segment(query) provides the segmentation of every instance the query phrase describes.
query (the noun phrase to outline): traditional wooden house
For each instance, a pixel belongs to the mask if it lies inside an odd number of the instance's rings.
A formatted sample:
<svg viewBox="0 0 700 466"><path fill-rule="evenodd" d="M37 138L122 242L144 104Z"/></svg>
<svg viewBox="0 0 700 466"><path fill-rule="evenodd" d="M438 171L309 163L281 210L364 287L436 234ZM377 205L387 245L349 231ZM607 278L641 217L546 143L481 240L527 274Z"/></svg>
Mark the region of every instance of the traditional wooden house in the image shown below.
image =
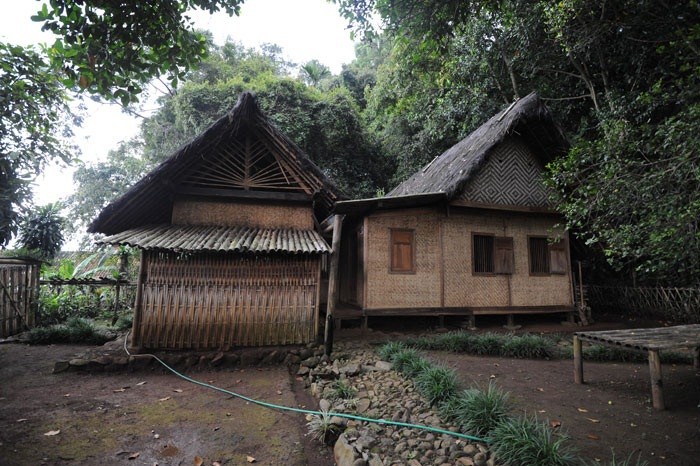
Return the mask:
<svg viewBox="0 0 700 466"><path fill-rule="evenodd" d="M182 348L207 349L240 346L294 344L312 342L318 334L322 262L330 249L318 231L319 220L327 216L340 193L324 174L284 135L265 117L252 94L243 93L232 111L173 154L123 195L105 208L89 227L89 232L108 234L101 243L132 246L142 250L131 345L135 348L177 349Z"/></svg>
<svg viewBox="0 0 700 466"><path fill-rule="evenodd" d="M365 318L372 316L421 315L433 316L460 315L470 317L473 325L475 315L506 314L511 324L513 315L535 313L571 313L573 306L569 251L567 233L560 225L563 219L552 207L542 177L545 164L566 151L566 140L542 101L534 93L517 101L493 117L471 134L428 164L384 197L338 202L334 213L344 217L340 239L338 302L334 316L338 319Z"/></svg>

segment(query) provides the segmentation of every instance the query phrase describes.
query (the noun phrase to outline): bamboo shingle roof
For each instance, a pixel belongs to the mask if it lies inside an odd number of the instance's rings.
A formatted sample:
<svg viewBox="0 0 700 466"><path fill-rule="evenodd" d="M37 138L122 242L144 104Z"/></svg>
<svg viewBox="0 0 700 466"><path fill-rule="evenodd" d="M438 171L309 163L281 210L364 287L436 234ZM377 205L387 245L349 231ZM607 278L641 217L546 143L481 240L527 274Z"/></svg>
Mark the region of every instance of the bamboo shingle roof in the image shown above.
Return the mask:
<svg viewBox="0 0 700 466"><path fill-rule="evenodd" d="M174 153L133 186L124 194L106 206L87 228L89 232L111 235L146 225L170 223L175 197L185 189L195 191L205 183L209 192L218 189L229 192L239 189L242 194L269 194L269 199L304 197L314 204L317 218L325 217L336 201L343 198L342 193L326 175L286 136L263 114L253 94L244 92L232 110ZM238 167L242 163L253 165L257 163L256 172ZM244 156L232 159L230 154L238 150L246 151Z"/></svg>
<svg viewBox="0 0 700 466"><path fill-rule="evenodd" d="M125 244L145 250L165 250L177 252L216 252L261 253L320 254L329 252L329 247L317 231L311 230L277 229L244 227L202 226L159 224L161 225L149 225L127 230L101 239L98 243L109 244Z"/></svg>
<svg viewBox="0 0 700 466"><path fill-rule="evenodd" d="M561 130L553 119L551 114L535 92L516 101L507 108L494 116L465 138L437 157L423 168L388 193L387 197L407 196L443 192L450 200L460 193L466 185L485 163L492 149L507 137L513 135L522 137L543 166L554 158L565 153L568 144Z"/></svg>

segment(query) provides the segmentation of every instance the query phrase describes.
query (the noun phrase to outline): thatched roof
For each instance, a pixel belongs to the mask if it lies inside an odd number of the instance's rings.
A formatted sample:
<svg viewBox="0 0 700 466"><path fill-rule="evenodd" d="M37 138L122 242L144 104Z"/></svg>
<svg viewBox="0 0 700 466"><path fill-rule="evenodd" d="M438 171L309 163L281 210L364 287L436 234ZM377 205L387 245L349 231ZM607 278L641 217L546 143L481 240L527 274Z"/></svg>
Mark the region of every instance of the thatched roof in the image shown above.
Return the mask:
<svg viewBox="0 0 700 466"><path fill-rule="evenodd" d="M554 121L549 111L535 92L518 100L489 120L461 141L446 151L386 195L392 197L444 192L449 200L461 192L467 182L476 174L486 161L492 149L509 135L518 135L522 137L543 166L554 158L565 153L569 146L561 130Z"/></svg>
<svg viewBox="0 0 700 466"><path fill-rule="evenodd" d="M247 134L254 134L277 157L284 169L299 181L310 203L313 199L318 218L323 218L330 210L336 201L343 198L342 193L302 151L299 147L281 132L262 112L253 94L245 91L231 111L214 123L205 131L179 149L138 182L123 195L108 205L88 227L89 232L109 235L146 225L170 223L173 203L179 188L202 164L211 163L211 154L218 149L235 142Z"/></svg>

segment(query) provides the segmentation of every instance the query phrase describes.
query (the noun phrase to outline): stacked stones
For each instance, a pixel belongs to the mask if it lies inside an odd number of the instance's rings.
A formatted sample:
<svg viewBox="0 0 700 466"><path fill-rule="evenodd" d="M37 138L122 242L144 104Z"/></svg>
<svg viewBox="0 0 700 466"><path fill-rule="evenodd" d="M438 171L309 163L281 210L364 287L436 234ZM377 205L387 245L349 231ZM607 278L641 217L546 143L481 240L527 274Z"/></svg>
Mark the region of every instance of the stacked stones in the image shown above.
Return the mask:
<svg viewBox="0 0 700 466"><path fill-rule="evenodd" d="M303 375L312 394L319 399L319 406L322 411L351 414L368 418L422 425L455 432L459 430L456 426L443 424L436 411L423 400L412 382L391 369L391 363L379 360L375 351L365 344L359 343L338 344L332 359L315 357L302 360L298 375ZM428 466L493 466L496 462L484 445L446 434L437 433L425 430L336 417L329 419L343 431L334 446L334 456L338 466ZM353 387L354 395L348 399L337 399L337 381L342 381L345 386Z"/></svg>

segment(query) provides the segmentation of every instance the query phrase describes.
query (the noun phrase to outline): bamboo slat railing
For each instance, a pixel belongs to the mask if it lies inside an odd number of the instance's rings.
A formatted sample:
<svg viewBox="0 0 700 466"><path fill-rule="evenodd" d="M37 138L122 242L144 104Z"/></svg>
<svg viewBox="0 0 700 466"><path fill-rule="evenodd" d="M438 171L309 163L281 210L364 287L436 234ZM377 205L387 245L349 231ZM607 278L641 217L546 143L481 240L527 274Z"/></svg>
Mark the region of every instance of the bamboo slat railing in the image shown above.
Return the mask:
<svg viewBox="0 0 700 466"><path fill-rule="evenodd" d="M648 287L619 287L588 285L586 289L586 295L591 308L598 311L620 312L645 317L659 318L677 323L700 323L700 289L694 288Z"/></svg>

